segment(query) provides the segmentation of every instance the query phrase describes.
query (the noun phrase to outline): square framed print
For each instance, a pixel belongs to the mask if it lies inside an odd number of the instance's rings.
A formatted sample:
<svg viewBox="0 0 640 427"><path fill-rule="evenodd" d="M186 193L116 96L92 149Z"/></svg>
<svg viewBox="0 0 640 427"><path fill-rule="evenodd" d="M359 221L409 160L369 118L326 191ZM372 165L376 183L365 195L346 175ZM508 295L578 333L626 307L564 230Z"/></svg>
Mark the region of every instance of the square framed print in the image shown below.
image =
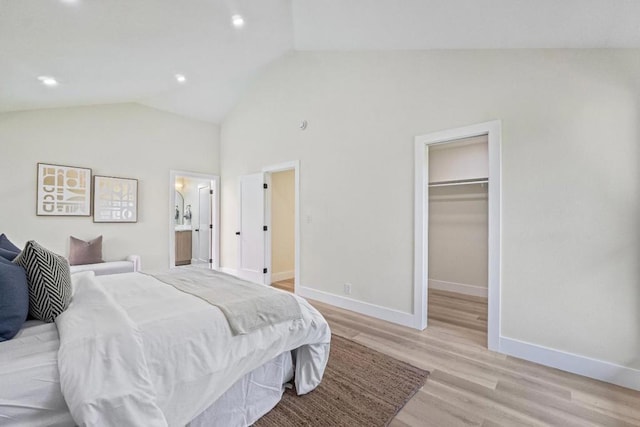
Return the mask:
<svg viewBox="0 0 640 427"><path fill-rule="evenodd" d="M41 216L91 216L91 169L43 163L37 163L37 198L36 215Z"/></svg>
<svg viewBox="0 0 640 427"><path fill-rule="evenodd" d="M137 179L121 178L95 175L93 179L94 181L93 204L93 214L94 222L99 223L133 223L137 222L137 211L138 183Z"/></svg>

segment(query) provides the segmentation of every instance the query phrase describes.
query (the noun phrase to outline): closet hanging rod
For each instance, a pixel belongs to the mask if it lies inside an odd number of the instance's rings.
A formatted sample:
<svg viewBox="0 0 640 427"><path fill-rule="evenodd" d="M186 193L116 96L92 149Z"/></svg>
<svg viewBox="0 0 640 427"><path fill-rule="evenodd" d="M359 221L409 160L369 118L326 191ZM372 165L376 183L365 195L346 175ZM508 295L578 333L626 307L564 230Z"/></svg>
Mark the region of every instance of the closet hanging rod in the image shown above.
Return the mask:
<svg viewBox="0 0 640 427"><path fill-rule="evenodd" d="M444 181L429 183L428 186L430 187L453 186L461 185L478 184L484 184L489 182L488 177L483 179L458 180L452 181Z"/></svg>

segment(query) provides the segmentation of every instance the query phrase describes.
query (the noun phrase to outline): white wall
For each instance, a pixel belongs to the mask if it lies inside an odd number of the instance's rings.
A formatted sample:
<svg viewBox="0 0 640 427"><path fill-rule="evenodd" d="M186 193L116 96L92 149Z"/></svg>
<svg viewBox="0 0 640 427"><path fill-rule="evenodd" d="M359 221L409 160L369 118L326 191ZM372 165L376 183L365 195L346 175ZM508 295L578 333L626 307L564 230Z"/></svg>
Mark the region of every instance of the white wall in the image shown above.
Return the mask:
<svg viewBox="0 0 640 427"><path fill-rule="evenodd" d="M288 170L271 174L271 217L272 280L283 280L286 278L293 278L295 267L295 170Z"/></svg>
<svg viewBox="0 0 640 427"><path fill-rule="evenodd" d="M346 53L294 53L269 67L225 120L221 132L222 194L222 266L235 268L236 258L235 238L238 176L281 162L300 158L301 200L301 285L341 296L344 282L352 282L354 299L407 312L412 311L414 136L500 118L503 124L502 265L502 336L636 368L640 367L640 239L637 222L640 217L640 81L640 50L510 50L506 51L433 51ZM307 131L301 131L297 125L303 118L310 122Z"/></svg>
<svg viewBox="0 0 640 427"><path fill-rule="evenodd" d="M5 184L0 188L0 198L3 202L0 211L1 232L5 233L19 246L32 239L61 254L68 256L68 242L70 234L86 240L103 234L103 255L106 260L119 259L133 253L141 255L143 269L168 268L168 241L167 230L169 190L169 170L174 169L216 174L219 170L219 128L215 125L186 118L135 104L118 104L114 105L45 110L0 114L0 170ZM36 166L39 162L92 168L94 174L135 178L139 179L138 222L134 224L94 224L91 217L39 217L35 216Z"/></svg>

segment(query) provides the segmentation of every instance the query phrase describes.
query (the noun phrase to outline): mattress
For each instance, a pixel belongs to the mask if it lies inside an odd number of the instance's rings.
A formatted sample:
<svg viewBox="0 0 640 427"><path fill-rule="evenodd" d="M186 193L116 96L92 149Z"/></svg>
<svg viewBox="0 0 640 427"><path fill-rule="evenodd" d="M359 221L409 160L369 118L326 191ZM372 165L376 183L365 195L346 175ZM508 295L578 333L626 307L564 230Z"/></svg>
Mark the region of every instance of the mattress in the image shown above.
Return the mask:
<svg viewBox="0 0 640 427"><path fill-rule="evenodd" d="M309 331L302 333L300 325L290 322L241 337L228 337L228 327L221 312L216 308L192 296L184 294L150 277L137 272L96 278L114 299L118 302L144 334L148 347L160 346L162 358L149 352L147 358L155 373L154 383L168 383L158 384L158 401L170 425L183 425L192 420L193 425L248 425L275 405L282 393L282 383L291 378L290 350L298 349L298 357L317 359L324 370L323 358L328 358L329 329L321 315L303 300L299 299L309 325ZM0 343L0 425L37 425L68 426L74 424L61 391L58 367L58 350L60 342L56 325L29 320L14 339ZM194 360L190 347L199 341L209 347L205 359L219 360L220 365L213 370L204 365L210 360ZM318 343L320 347L303 351L308 343ZM165 357L169 362L159 365ZM200 370L206 373L199 377Z"/></svg>

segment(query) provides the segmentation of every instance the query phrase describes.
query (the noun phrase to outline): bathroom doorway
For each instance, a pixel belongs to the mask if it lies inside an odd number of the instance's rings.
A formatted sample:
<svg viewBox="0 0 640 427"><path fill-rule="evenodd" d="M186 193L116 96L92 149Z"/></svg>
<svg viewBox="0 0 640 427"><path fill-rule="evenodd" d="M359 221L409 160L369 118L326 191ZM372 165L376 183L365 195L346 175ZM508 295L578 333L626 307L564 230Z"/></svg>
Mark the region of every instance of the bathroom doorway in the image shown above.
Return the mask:
<svg viewBox="0 0 640 427"><path fill-rule="evenodd" d="M185 266L200 267L214 269L219 269L219 176L179 171L170 171L170 190L169 261L170 268Z"/></svg>

